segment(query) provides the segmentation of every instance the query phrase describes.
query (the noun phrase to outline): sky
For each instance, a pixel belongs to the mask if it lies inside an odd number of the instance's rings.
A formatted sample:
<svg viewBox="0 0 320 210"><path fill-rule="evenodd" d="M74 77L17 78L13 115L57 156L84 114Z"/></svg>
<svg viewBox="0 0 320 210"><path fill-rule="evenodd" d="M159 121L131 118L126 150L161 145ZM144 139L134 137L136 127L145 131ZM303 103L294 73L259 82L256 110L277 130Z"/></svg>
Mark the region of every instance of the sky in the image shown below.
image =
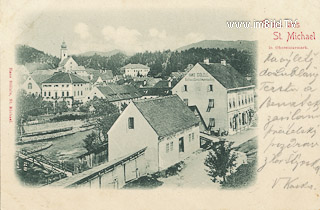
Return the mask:
<svg viewBox="0 0 320 210"><path fill-rule="evenodd" d="M171 49L174 50L180 47L203 40L254 40L253 31L248 29L231 29L227 28L226 21L235 20L249 20L246 16L246 12L238 9L203 9L190 8L180 9L171 8L161 9L156 8L148 9L131 8L129 9L112 8L114 9L92 10L46 10L40 13L32 13L20 23L22 31L17 40L17 44L25 44L53 55L59 56L60 45L64 39L67 44L70 55L91 51L103 51L105 52L117 49L130 53Z"/></svg>

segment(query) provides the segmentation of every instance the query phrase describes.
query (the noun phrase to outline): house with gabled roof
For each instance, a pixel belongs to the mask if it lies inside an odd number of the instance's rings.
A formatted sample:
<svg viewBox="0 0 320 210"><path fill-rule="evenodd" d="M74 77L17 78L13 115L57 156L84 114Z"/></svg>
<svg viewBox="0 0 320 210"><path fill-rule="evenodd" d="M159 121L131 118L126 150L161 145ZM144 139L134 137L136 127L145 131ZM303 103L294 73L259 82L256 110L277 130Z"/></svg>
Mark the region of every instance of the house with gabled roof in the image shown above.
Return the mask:
<svg viewBox="0 0 320 210"><path fill-rule="evenodd" d="M122 156L146 147L145 158L148 173L152 173L163 170L181 161L200 148L199 133L199 120L189 108L183 102L177 95L172 95L168 96L149 99L143 99L131 102L115 122L108 132L108 152L110 161L118 158Z"/></svg>
<svg viewBox="0 0 320 210"><path fill-rule="evenodd" d="M90 101L96 97L99 98L106 99L110 102L114 104L120 109L124 104L127 105L131 102L130 101L138 99L142 96L139 90L134 87L135 86L125 84L123 85L111 84L107 84L103 86L96 86L92 88L92 89L87 95L84 100L84 102Z"/></svg>
<svg viewBox="0 0 320 210"><path fill-rule="evenodd" d="M42 82L42 96L44 100L51 101L66 101L68 106L71 107L74 100L75 101L82 101L89 92L90 90L90 84L89 82L84 80L76 75L71 73L62 72L58 72L54 74L51 77L46 80Z"/></svg>
<svg viewBox="0 0 320 210"><path fill-rule="evenodd" d="M54 70L37 70L32 73L28 75L24 82L20 85L20 89L21 89L25 90L27 94L31 94L36 95L36 96L41 95L42 87L42 82L46 80L52 76L55 72Z"/></svg>
<svg viewBox="0 0 320 210"><path fill-rule="evenodd" d="M138 77L138 76L142 77L146 77L148 74L150 70L150 67L147 66L142 64L133 64L129 63L121 68L124 72L124 76Z"/></svg>
<svg viewBox="0 0 320 210"><path fill-rule="evenodd" d="M84 75L80 75L86 78L86 80L90 81L91 84L95 86L97 85L101 85L114 82L114 78L112 70L102 70L86 69L86 70Z"/></svg>
<svg viewBox="0 0 320 210"><path fill-rule="evenodd" d="M191 69L187 73L172 89L172 93L177 95L189 106L195 105L199 110L208 130L215 133L228 132L230 135L247 129L250 125L254 108L254 86L234 68L224 60L220 63L210 63L208 59L202 63L198 63Z"/></svg>

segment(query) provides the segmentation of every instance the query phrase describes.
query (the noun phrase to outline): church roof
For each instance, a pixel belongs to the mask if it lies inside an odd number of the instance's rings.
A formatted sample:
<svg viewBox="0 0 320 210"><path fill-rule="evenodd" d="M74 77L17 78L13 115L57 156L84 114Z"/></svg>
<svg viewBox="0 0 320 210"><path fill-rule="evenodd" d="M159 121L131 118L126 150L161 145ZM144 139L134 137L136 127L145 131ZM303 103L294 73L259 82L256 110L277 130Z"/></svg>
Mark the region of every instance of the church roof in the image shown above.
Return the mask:
<svg viewBox="0 0 320 210"><path fill-rule="evenodd" d="M163 137L174 134L178 132L191 127L199 124L199 120L194 114L177 95L171 95L169 96L161 97L157 98L133 101L134 104L158 135L159 136Z"/></svg>
<svg viewBox="0 0 320 210"><path fill-rule="evenodd" d="M73 57L69 56L68 57L64 59L59 63L59 67L61 67L65 65L70 58L71 58Z"/></svg>

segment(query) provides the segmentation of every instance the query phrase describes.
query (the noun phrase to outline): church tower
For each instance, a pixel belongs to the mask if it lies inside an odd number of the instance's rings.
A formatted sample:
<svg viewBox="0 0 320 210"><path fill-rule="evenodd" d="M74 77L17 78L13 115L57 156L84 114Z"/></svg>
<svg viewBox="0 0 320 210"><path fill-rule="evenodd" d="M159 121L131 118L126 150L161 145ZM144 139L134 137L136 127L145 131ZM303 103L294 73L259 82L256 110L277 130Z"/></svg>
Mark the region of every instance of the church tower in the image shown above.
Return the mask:
<svg viewBox="0 0 320 210"><path fill-rule="evenodd" d="M67 46L64 40L61 45L60 54L60 58L62 62L65 58L69 57L68 56L68 51Z"/></svg>

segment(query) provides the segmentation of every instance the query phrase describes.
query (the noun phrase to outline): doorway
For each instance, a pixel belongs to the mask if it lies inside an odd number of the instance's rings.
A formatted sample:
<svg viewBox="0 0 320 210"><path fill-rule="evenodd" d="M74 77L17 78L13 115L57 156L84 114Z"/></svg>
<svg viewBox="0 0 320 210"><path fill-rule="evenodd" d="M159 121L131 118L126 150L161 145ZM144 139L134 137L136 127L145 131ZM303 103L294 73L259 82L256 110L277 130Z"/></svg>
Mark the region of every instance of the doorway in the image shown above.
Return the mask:
<svg viewBox="0 0 320 210"><path fill-rule="evenodd" d="M184 152L184 138L182 137L180 138L179 139L179 152Z"/></svg>

